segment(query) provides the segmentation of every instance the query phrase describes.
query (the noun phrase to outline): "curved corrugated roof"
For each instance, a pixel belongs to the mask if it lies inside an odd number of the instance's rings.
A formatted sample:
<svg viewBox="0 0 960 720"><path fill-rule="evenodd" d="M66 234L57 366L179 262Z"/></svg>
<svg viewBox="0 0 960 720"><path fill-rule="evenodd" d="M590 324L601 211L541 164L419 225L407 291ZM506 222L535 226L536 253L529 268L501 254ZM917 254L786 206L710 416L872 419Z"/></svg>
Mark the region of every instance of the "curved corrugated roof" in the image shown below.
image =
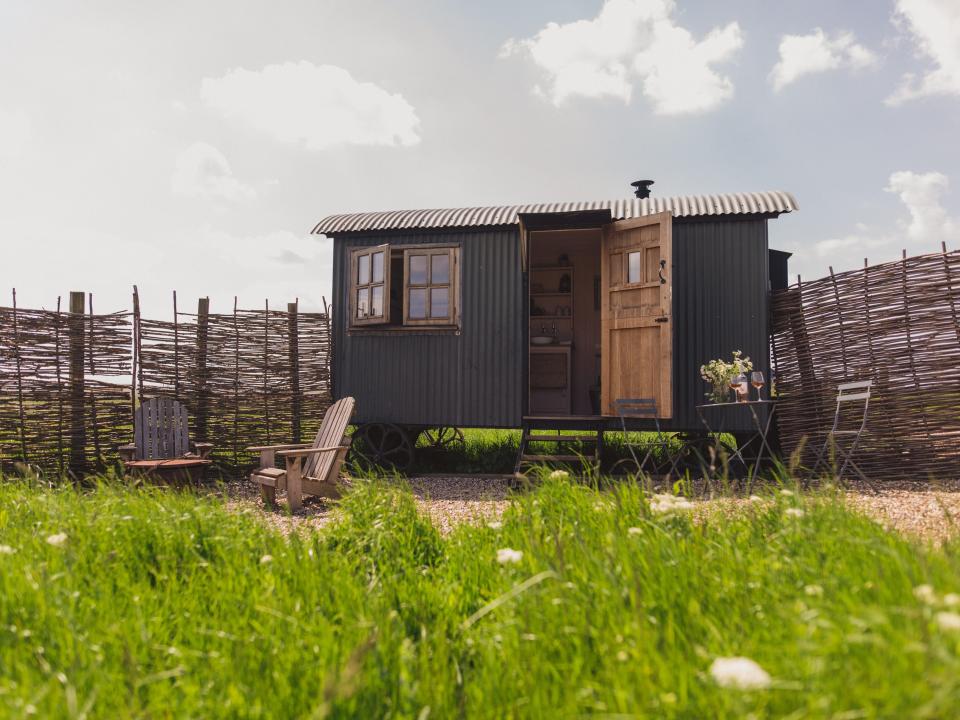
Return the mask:
<svg viewBox="0 0 960 720"><path fill-rule="evenodd" d="M643 199L629 198L604 201L585 201L448 209L429 209L342 214L326 217L313 228L312 233L331 235L354 232L423 229L483 227L517 224L520 213L544 213L610 209L613 219L624 219L670 211L677 217L722 215L785 213L800 209L791 193L780 191L681 196L668 198L655 197Z"/></svg>

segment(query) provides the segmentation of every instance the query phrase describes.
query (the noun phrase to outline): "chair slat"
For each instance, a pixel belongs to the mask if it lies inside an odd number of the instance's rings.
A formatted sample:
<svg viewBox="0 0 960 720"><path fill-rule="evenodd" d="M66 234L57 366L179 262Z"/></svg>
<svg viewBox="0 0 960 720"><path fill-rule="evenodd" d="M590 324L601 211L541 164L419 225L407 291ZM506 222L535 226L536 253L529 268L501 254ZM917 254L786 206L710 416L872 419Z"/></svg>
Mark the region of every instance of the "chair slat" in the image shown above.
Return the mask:
<svg viewBox="0 0 960 720"><path fill-rule="evenodd" d="M869 399L871 396L871 392L866 392L862 393L841 394L837 396L837 402L839 403Z"/></svg>
<svg viewBox="0 0 960 720"><path fill-rule="evenodd" d="M319 444L314 447L334 447L342 444L355 404L354 398L347 397L339 400L329 409L325 416L321 429L324 435L322 439L324 444ZM308 465L310 471L303 474L308 477L319 481L334 480L328 477L336 463L339 472L338 453L321 453L313 456L313 463ZM330 419L329 425L325 422Z"/></svg>

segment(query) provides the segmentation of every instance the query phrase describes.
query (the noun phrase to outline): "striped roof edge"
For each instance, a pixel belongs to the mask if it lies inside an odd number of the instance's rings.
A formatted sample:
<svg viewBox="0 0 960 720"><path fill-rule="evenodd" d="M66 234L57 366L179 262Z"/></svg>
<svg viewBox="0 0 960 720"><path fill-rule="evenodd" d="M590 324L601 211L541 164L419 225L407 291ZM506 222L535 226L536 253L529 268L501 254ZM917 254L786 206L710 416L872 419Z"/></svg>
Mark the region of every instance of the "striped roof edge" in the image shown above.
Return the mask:
<svg viewBox="0 0 960 720"><path fill-rule="evenodd" d="M331 235L354 232L423 229L462 228L516 225L520 213L554 213L609 209L614 220L625 219L669 211L676 217L765 214L780 214L798 210L799 206L792 194L782 191L680 196L667 198L656 197L643 199L631 198L603 201L583 201L506 206L496 206L450 209L425 209L341 214L328 216L315 225L311 233Z"/></svg>

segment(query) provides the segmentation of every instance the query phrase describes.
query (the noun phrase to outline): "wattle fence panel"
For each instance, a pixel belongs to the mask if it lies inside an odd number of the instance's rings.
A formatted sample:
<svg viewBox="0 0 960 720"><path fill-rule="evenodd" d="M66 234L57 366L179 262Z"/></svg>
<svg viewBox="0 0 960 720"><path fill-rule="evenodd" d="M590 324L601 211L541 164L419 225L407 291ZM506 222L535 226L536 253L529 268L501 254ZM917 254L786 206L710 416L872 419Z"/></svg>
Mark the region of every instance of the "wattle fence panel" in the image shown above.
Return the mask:
<svg viewBox="0 0 960 720"><path fill-rule="evenodd" d="M228 314L209 314L209 300L200 300L197 314L177 312L175 299L173 321L143 319L135 293L133 312L93 314L91 297L71 292L69 309L39 310L17 308L15 292L11 307L0 307L0 474L14 472L20 465L35 468L53 477L83 475L116 464L118 446L133 441L132 416L140 399L163 395L173 397L188 405L192 440L214 442L214 458L222 469L233 474L250 465L252 456L243 450L250 445L311 439L330 403L330 313L301 313L294 302L284 310L236 310Z"/></svg>
<svg viewBox="0 0 960 720"><path fill-rule="evenodd" d="M867 425L856 458L870 479L957 479L960 475L960 251L942 253L921 255L801 283L773 294L771 329L780 436L785 452L792 452L804 441L804 462L811 465L834 418L837 384L871 379L874 383Z"/></svg>

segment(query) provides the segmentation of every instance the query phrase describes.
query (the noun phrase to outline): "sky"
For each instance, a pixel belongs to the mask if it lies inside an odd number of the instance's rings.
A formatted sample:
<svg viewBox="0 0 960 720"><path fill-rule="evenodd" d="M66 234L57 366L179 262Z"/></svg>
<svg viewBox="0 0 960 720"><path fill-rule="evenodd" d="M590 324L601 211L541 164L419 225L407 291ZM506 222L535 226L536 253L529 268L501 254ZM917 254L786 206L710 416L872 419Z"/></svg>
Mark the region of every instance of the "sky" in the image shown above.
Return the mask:
<svg viewBox="0 0 960 720"><path fill-rule="evenodd" d="M453 207L629 197L633 180L652 177L656 196L787 189L801 208L770 223L770 246L792 252L791 273L807 279L898 257L902 248L913 254L960 248L960 0L867 0L772 3L761 0L569 0L471 3L454 0L244 1L168 2L0 0L0 305L9 305L13 287L21 307L52 307L72 289L93 292L96 312L129 309L132 286L138 285L144 315L168 319L174 289L182 311L208 295L213 311L283 305L298 298L304 310L317 310L330 298L332 241L308 231L328 214L393 209Z"/></svg>

